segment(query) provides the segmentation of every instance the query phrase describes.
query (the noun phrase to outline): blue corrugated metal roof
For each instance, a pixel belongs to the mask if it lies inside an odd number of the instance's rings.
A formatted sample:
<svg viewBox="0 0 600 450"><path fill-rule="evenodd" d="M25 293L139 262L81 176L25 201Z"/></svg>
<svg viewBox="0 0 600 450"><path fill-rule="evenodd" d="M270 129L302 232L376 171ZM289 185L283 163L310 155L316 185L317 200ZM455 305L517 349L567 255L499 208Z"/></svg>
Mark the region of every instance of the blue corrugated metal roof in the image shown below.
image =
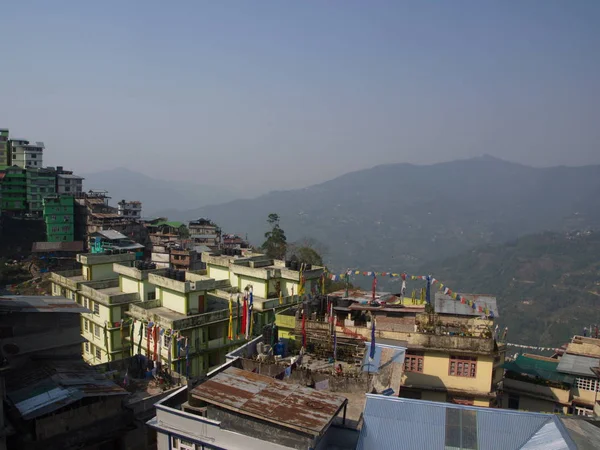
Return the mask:
<svg viewBox="0 0 600 450"><path fill-rule="evenodd" d="M363 450L391 448L443 450L449 447L448 437L458 438L464 443L470 438L476 438L478 450L515 450L525 448L532 450L576 450L577 448L557 416L549 414L531 413L509 410L473 407L453 404L390 397L368 394L363 416L364 422L356 449ZM473 428L466 429L467 418L471 424L475 421L477 433L473 436ZM450 417L457 423L463 424L461 428L446 425ZM452 443L451 448L461 448Z"/></svg>

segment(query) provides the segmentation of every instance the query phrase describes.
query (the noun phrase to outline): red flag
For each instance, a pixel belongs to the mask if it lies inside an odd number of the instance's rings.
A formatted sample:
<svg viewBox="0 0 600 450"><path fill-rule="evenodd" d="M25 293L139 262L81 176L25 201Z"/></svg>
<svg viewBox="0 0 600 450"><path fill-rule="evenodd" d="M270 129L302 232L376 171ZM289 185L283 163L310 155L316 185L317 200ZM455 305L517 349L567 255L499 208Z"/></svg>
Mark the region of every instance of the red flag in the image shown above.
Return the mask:
<svg viewBox="0 0 600 450"><path fill-rule="evenodd" d="M158 326L155 325L153 328L153 332L154 356L154 360L157 361L158 361L157 345L158 337Z"/></svg>
<svg viewBox="0 0 600 450"><path fill-rule="evenodd" d="M376 290L377 282L377 278L375 277L373 278L372 289L372 300L375 301Z"/></svg>
<svg viewBox="0 0 600 450"><path fill-rule="evenodd" d="M150 343L152 336L152 329L150 325L149 325L147 329L147 357L149 358L151 357L150 348Z"/></svg>

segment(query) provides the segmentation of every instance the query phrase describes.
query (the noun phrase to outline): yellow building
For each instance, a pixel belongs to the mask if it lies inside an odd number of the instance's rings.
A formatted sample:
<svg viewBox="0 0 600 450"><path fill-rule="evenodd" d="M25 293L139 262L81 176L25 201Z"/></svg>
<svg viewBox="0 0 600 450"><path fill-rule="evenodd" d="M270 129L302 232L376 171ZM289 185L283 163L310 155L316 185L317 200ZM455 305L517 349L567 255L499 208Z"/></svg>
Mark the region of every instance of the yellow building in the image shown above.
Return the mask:
<svg viewBox="0 0 600 450"><path fill-rule="evenodd" d="M342 299L338 302L333 299L337 336L370 342L372 338L372 317L375 317L375 339L377 343L388 343L406 348L404 372L400 386L392 387L401 397L488 407L497 405L497 387L502 380L505 351L505 346L495 339L493 331L494 324L493 319L471 312L472 308L458 308L450 313L445 307L443 298L434 306L444 313L423 312L424 306L371 306L354 302L347 305L349 299ZM276 320L281 336L295 338L301 335L301 316L293 307L276 315ZM317 332L329 329L332 325L323 321L307 320L305 327L309 342L312 329ZM494 301L489 301L497 315ZM361 320L366 314L368 318L366 322ZM322 317L323 310L316 315Z"/></svg>
<svg viewBox="0 0 600 450"><path fill-rule="evenodd" d="M600 409L598 405L598 400L600 389L600 339L578 336L574 336L562 355L552 358L541 357L536 355L520 355L513 361L509 362L505 365L506 373L503 383L503 408L545 412L557 412L576 415L591 416Z"/></svg>
<svg viewBox="0 0 600 450"><path fill-rule="evenodd" d="M287 267L284 261L270 259L262 254L248 254L243 256L216 255L203 252L202 259L206 265L207 275L218 281L228 281L230 287L237 292L243 292L247 287L252 286L254 299L255 323L257 334L261 334L258 330L265 325L275 321L275 314L301 302L299 291L301 286L305 296L319 293L319 282L324 272L324 267L313 266L308 270L298 271ZM216 291L215 294L227 299L228 292L223 291Z"/></svg>
<svg viewBox="0 0 600 450"><path fill-rule="evenodd" d="M197 376L223 363L228 352L246 341L245 334L239 333L237 300L251 287L253 294L253 335L261 334L263 326L274 321L275 312L301 302L298 290L302 281L307 294L315 289L324 268L313 268L302 273L286 268L284 261L274 261L258 254L232 257L204 254L207 270L176 273L167 269L149 269L143 264L134 264L135 254L122 254L80 254L77 260L83 265L80 271L53 273L51 277L53 293L75 299L93 312L81 316L81 334L87 341L82 348L84 359L91 364L98 364L140 353L184 375ZM230 297L232 301L231 315L229 307ZM229 338L230 322L233 334ZM240 317L243 304L240 300Z"/></svg>
<svg viewBox="0 0 600 450"><path fill-rule="evenodd" d="M51 273L52 295L61 295L76 300L79 304L88 308L92 313L81 313L81 334L87 341L82 346L83 357L90 364L99 364L121 358L128 350L123 347L121 335L128 330L121 330L121 322L124 318L129 303L139 301L138 294L133 292L122 292L119 288L118 274L113 271L113 265L118 264L126 266L131 266L136 258L132 252L122 254L77 254L77 259L82 265L80 270Z"/></svg>

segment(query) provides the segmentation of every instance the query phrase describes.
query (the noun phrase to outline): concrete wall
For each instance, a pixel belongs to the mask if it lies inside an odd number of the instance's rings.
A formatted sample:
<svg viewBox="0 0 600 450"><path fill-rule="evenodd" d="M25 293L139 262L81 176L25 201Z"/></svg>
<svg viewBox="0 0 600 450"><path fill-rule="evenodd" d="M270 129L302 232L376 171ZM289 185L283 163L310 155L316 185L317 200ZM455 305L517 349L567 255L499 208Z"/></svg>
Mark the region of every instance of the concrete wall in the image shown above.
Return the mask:
<svg viewBox="0 0 600 450"><path fill-rule="evenodd" d="M217 280L221 280L230 279L229 271L228 268L220 266L212 265L207 265L208 275L209 277L214 279ZM234 285L237 286L237 283Z"/></svg>
<svg viewBox="0 0 600 450"><path fill-rule="evenodd" d="M160 297L162 302L162 306L172 310L185 315L187 314L185 296L185 294L180 293L166 289L167 288L157 287L157 295L160 291Z"/></svg>
<svg viewBox="0 0 600 450"><path fill-rule="evenodd" d="M220 422L223 428L265 441L300 450L305 450L313 447L313 438L303 433L247 416L229 411L210 405L208 407L208 418Z"/></svg>
<svg viewBox="0 0 600 450"><path fill-rule="evenodd" d="M157 450L171 450L171 437L181 437L194 442L198 445L204 444L218 448L229 449L250 449L273 450L285 450L290 448L278 443L274 443L228 430L217 422L188 413L158 405L156 418L151 421L149 425L157 430Z"/></svg>
<svg viewBox="0 0 600 450"><path fill-rule="evenodd" d="M122 396L113 396L100 399L94 403L76 408L68 409L63 412L55 413L35 421L36 439L41 440L87 426L95 422L112 416L121 412L121 406Z"/></svg>
<svg viewBox="0 0 600 450"><path fill-rule="evenodd" d="M250 277L246 275L238 275L238 286L241 291L245 289L247 285L252 285L253 289L253 294L258 297L267 298L267 281L261 279Z"/></svg>
<svg viewBox="0 0 600 450"><path fill-rule="evenodd" d="M90 279L93 281L112 279L119 277L113 270L113 264L109 262L109 263L95 265L93 266L89 266L90 272ZM84 266L84 268L88 266Z"/></svg>
<svg viewBox="0 0 600 450"><path fill-rule="evenodd" d="M490 392L492 377L493 361L493 357L477 356L477 366L476 377L449 376L450 353L424 352L423 373L413 372L405 372L405 377L403 385L425 386L436 388L444 388L454 390L467 391L475 393L486 393Z"/></svg>

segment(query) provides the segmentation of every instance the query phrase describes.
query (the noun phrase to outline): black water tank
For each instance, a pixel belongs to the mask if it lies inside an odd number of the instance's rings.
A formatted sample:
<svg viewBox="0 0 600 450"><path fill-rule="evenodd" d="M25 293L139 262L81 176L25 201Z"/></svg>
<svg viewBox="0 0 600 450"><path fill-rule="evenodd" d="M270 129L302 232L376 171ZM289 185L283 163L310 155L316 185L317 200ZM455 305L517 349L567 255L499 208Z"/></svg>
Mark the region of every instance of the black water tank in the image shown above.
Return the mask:
<svg viewBox="0 0 600 450"><path fill-rule="evenodd" d="M285 260L285 266L286 268L290 268L291 266L291 260Z"/></svg>

